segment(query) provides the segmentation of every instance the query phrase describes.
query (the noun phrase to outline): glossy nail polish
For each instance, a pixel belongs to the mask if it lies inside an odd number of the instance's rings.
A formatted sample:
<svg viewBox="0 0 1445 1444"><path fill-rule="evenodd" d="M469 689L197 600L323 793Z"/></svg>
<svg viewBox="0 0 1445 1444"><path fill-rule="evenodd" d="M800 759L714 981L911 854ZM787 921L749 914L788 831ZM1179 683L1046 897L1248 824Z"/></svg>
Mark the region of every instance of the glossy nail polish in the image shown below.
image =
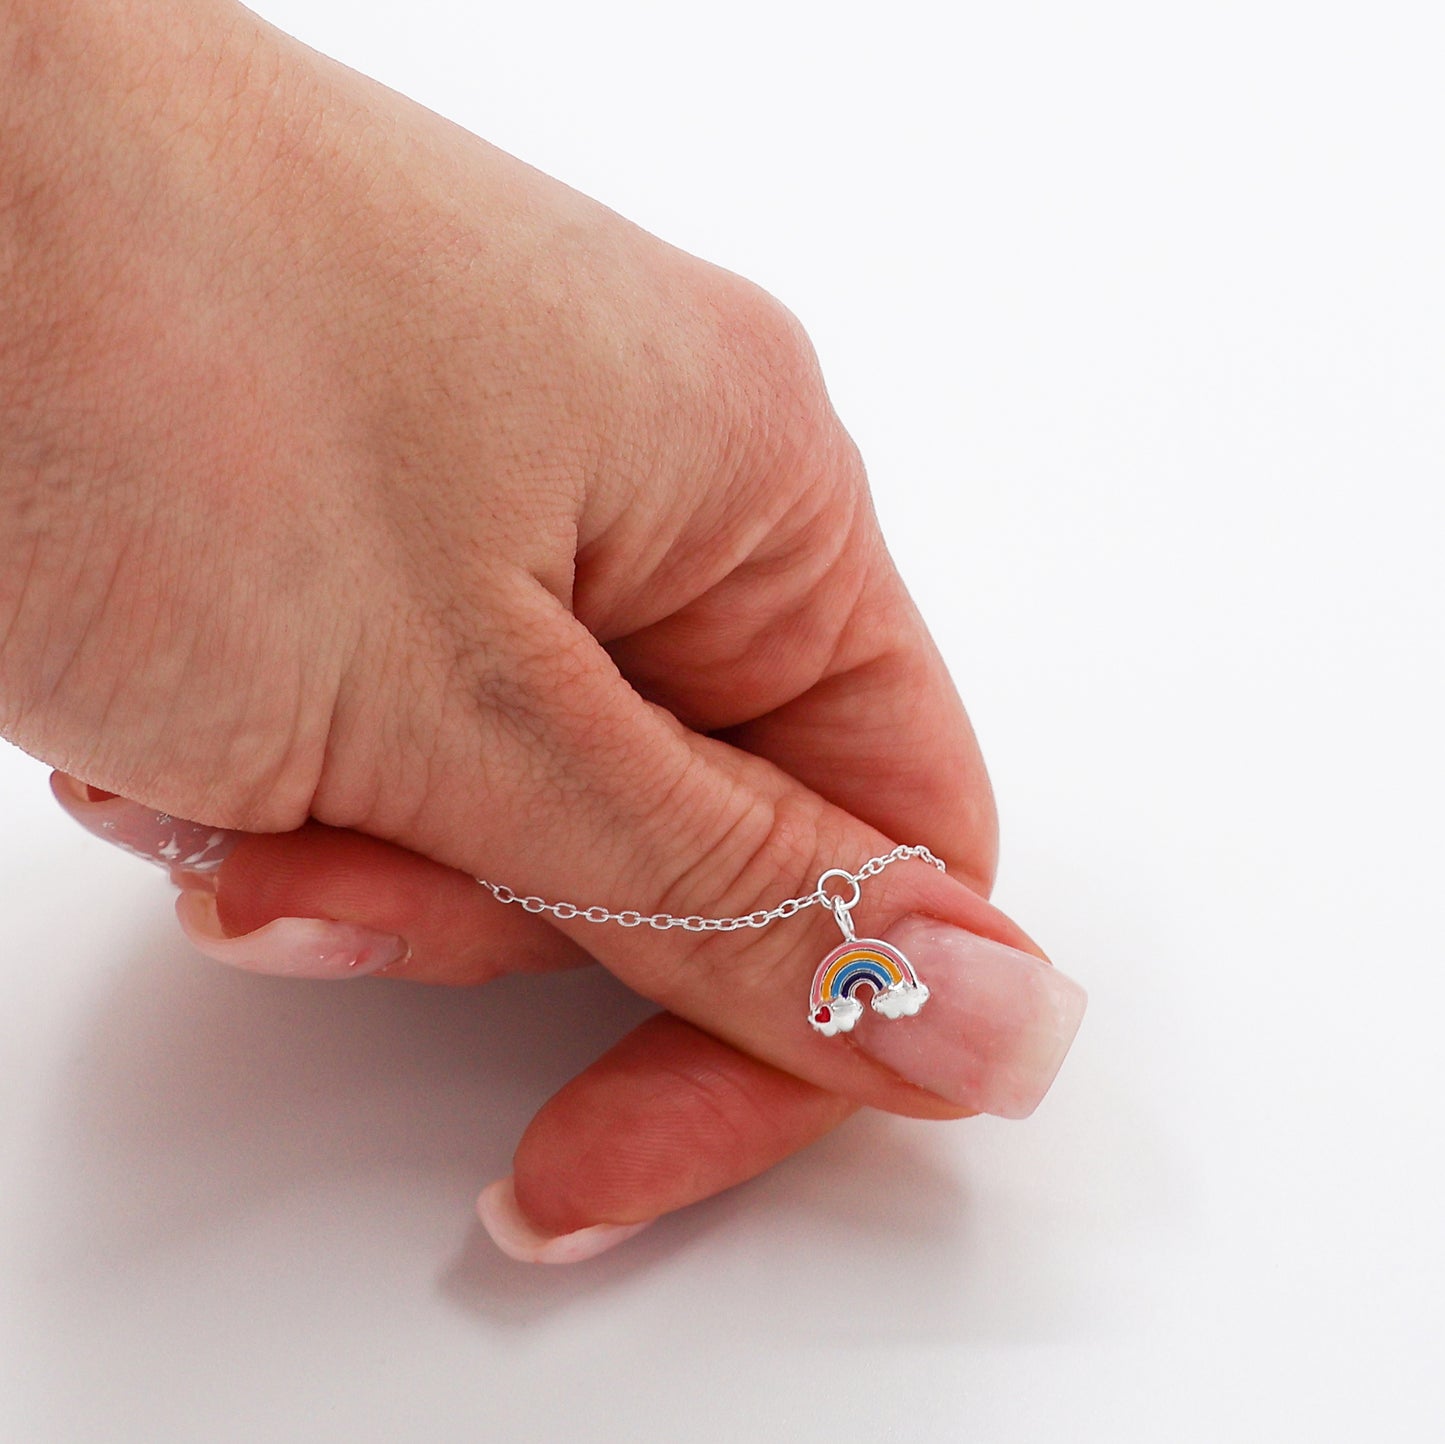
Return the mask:
<svg viewBox="0 0 1445 1444"><path fill-rule="evenodd" d="M864 1017L850 1037L856 1046L908 1081L960 1106L1010 1119L1024 1118L1037 1107L1056 1075L1080 1025L1087 999L1080 985L1032 955L934 919L910 915L888 930L882 938L903 952L929 988L930 997L917 1016L889 1020L879 1016Z"/></svg>
<svg viewBox="0 0 1445 1444"><path fill-rule="evenodd" d="M56 772L51 775L51 791L67 813L94 835L136 856L167 869L176 880L204 878L220 867L237 840L238 833L181 819L111 794L96 791L68 774Z"/></svg>
<svg viewBox="0 0 1445 1444"><path fill-rule="evenodd" d="M410 953L406 940L351 923L332 920L288 917L277 919L249 933L233 937L228 936L221 925L213 893L188 888L177 898L176 911L183 930L193 945L208 957L243 970L275 976L324 980L339 980L370 975L403 961Z"/></svg>
<svg viewBox="0 0 1445 1444"><path fill-rule="evenodd" d="M484 1227L499 1249L509 1257L521 1262L547 1264L567 1264L585 1261L614 1247L645 1229L651 1221L620 1225L599 1224L562 1235L548 1235L538 1230L522 1213L516 1199L513 1178L509 1175L488 1186L478 1198L477 1213Z"/></svg>

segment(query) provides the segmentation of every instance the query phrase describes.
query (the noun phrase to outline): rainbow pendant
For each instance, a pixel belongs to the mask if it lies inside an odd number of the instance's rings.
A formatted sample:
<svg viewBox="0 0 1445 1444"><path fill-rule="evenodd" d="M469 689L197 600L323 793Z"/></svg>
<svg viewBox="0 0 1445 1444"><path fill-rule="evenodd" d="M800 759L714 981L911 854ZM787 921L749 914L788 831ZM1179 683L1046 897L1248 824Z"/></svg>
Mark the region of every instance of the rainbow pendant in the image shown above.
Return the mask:
<svg viewBox="0 0 1445 1444"><path fill-rule="evenodd" d="M811 992L809 1021L824 1037L852 1031L864 1008L859 993L870 988L872 1009L891 1020L916 1015L929 997L929 989L920 979L904 954L884 941L863 938L845 941L828 953L815 973Z"/></svg>

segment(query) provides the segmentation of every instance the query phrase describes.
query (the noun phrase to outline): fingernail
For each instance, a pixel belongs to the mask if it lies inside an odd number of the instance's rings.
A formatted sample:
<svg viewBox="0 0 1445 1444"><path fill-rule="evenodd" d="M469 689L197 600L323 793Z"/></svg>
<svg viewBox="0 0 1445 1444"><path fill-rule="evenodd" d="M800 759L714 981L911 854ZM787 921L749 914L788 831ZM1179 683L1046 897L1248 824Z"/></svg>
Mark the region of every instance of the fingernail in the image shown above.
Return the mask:
<svg viewBox="0 0 1445 1444"><path fill-rule="evenodd" d="M178 882L187 878L203 878L217 870L234 845L239 834L191 822L91 788L68 774L53 772L51 778L52 792L65 811L91 833L130 853L167 869Z"/></svg>
<svg viewBox="0 0 1445 1444"><path fill-rule="evenodd" d="M404 939L347 922L293 917L279 918L250 933L230 938L220 923L214 894L187 888L176 900L176 912L185 935L204 955L242 970L275 976L325 980L334 980L371 975L408 957L410 949Z"/></svg>
<svg viewBox="0 0 1445 1444"><path fill-rule="evenodd" d="M936 920L914 915L902 920L882 936L907 957L931 993L918 1015L891 1020L877 1014L863 1019L851 1035L857 1047L908 1081L958 1105L1009 1119L1025 1118L1036 1108L1052 1083L1079 1028L1086 1005L1086 993L1077 983L1032 955Z"/></svg>
<svg viewBox="0 0 1445 1444"><path fill-rule="evenodd" d="M549 1235L538 1230L522 1213L516 1199L513 1177L509 1175L488 1186L477 1200L477 1213L486 1231L500 1250L509 1257L520 1262L547 1264L569 1264L585 1261L614 1247L648 1227L651 1220L625 1225L599 1224L561 1235Z"/></svg>

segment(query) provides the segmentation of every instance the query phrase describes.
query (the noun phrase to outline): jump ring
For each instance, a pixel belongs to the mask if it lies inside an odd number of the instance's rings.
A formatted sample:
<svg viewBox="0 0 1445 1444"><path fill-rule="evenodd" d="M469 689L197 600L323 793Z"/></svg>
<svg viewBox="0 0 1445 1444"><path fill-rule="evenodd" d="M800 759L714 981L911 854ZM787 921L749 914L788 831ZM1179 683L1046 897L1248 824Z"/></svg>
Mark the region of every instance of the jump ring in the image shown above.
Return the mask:
<svg viewBox="0 0 1445 1444"><path fill-rule="evenodd" d="M861 897L861 887L854 875L841 868L832 868L820 875L817 885L817 890L826 906L831 910L841 907L849 911L857 905ZM850 884L852 889L851 897L845 898L827 893L826 883L833 878L841 878Z"/></svg>

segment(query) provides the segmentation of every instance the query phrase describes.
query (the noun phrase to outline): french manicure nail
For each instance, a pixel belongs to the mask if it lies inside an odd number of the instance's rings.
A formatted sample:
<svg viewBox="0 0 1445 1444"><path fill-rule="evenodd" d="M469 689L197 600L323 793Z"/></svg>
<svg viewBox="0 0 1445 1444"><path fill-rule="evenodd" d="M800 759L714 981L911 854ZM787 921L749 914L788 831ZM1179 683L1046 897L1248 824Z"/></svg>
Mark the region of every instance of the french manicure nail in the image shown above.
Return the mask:
<svg viewBox="0 0 1445 1444"><path fill-rule="evenodd" d="M870 1016L850 1035L856 1046L906 1080L960 1106L1010 1119L1025 1118L1037 1107L1055 1077L1079 1027L1086 1005L1086 993L1077 983L1030 954L933 919L915 915L903 919L882 936L906 955L931 992L919 1015L893 1020Z"/></svg>
<svg viewBox="0 0 1445 1444"><path fill-rule="evenodd" d="M279 918L247 934L230 938L220 923L215 896L209 892L187 888L176 900L176 913L186 937L206 956L243 970L282 977L334 980L370 975L403 960L410 954L406 940L343 921L289 917Z"/></svg>
<svg viewBox="0 0 1445 1444"><path fill-rule="evenodd" d="M614 1247L647 1227L652 1220L622 1225L599 1224L561 1235L550 1235L540 1231L523 1215L516 1199L513 1177L509 1175L488 1186L476 1201L478 1215L486 1231L500 1250L509 1257L520 1262L548 1264L567 1264L585 1261Z"/></svg>
<svg viewBox="0 0 1445 1444"><path fill-rule="evenodd" d="M205 877L218 869L234 845L239 834L177 818L114 795L97 792L69 774L54 772L51 777L52 792L66 812L91 833L137 856L169 870L174 878Z"/></svg>

